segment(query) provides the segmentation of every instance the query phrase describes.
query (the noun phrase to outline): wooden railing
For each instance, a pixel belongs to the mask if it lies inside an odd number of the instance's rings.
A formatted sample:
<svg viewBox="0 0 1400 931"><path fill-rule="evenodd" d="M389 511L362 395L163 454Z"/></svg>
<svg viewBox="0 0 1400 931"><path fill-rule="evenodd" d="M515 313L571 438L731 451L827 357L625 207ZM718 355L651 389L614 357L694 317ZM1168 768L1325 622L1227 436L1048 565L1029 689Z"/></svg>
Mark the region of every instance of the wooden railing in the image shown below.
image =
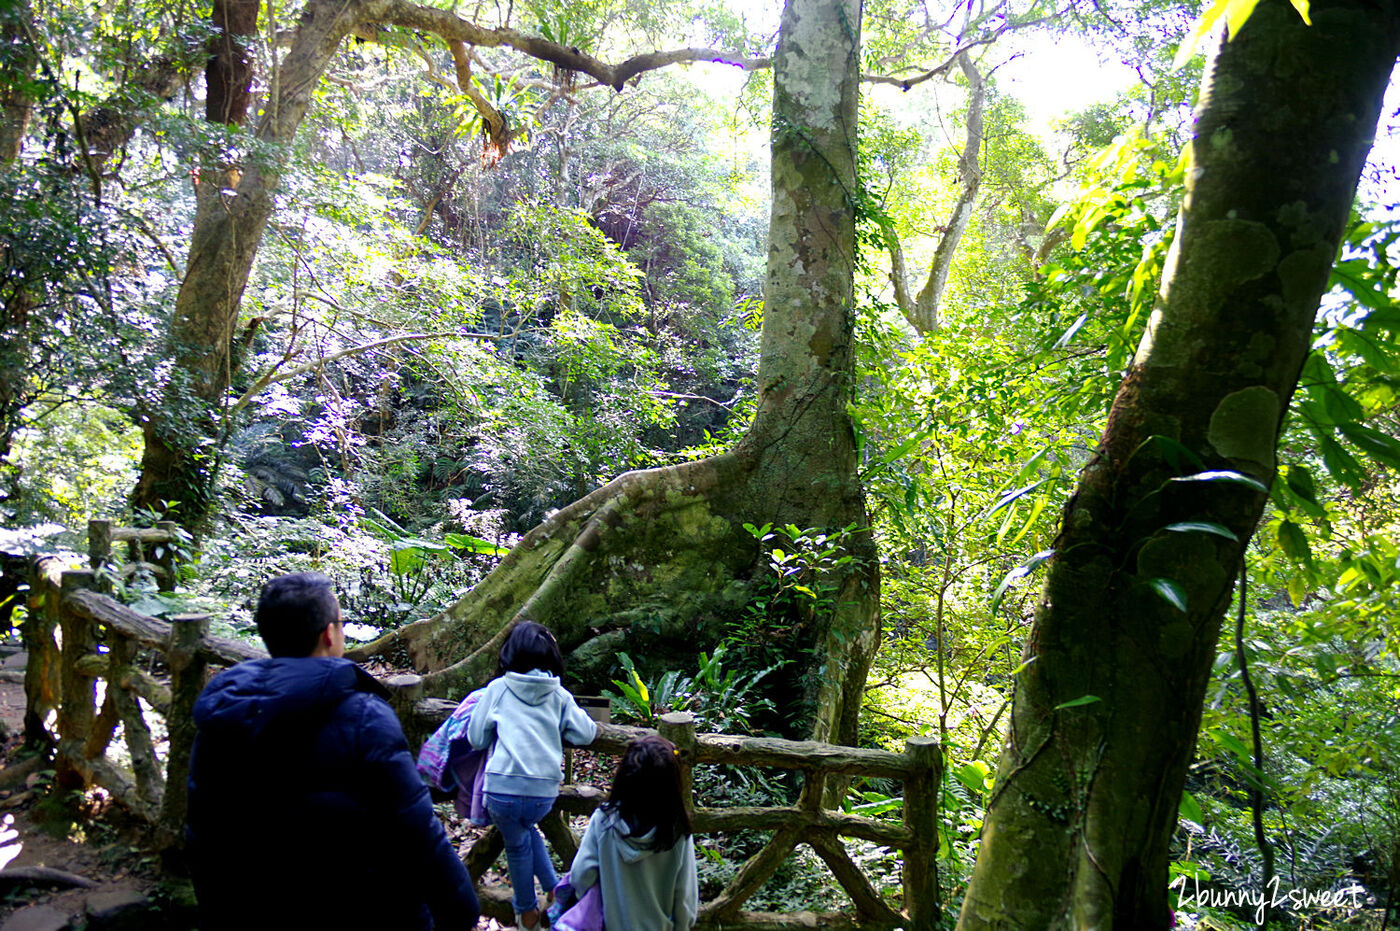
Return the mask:
<svg viewBox="0 0 1400 931"><path fill-rule="evenodd" d="M602 723L588 750L620 757L635 738L660 732L677 746L681 759L685 800L698 836L750 831L772 831L772 836L716 897L702 903L697 927L704 929L932 929L941 913L935 860L938 846L938 797L942 767L938 743L930 738L910 738L903 753L802 741L697 733L690 714L674 713L661 716L658 730ZM826 865L853 904L854 912L772 913L745 911L744 906L802 842L808 845ZM696 808L692 794L692 772L696 765L753 766L800 771L805 778L797 803L791 806ZM902 822L882 821L823 808L822 799L830 779L847 776L872 776L901 780L904 786ZM903 854L903 910L889 904L847 852L840 838L853 837L900 850ZM566 824L564 815L590 815L605 798L601 790L588 786L565 785L555 808L539 825L561 862L572 863L579 841ZM417 676L400 676L395 683L401 715L428 732L451 713L455 703L416 697ZM465 858L473 877L479 879L504 850L493 828L476 842ZM506 923L512 911L507 888L481 887L483 912Z"/></svg>
<svg viewBox="0 0 1400 931"><path fill-rule="evenodd" d="M662 716L658 731L676 744L680 754L686 803L699 836L754 831L773 833L718 895L702 903L698 927L705 929L932 929L940 913L936 865L941 757L935 740L909 739L903 753L808 742L697 733L691 716L679 713ZM99 784L128 809L152 822L162 846L179 845L186 813L186 780L194 730L192 709L211 668L267 655L247 643L209 635L207 615L185 615L164 622L136 613L94 590L100 581L91 570L67 570L57 558L39 558L33 565L29 613L23 631L29 654L26 724L55 745L56 783L65 790ZM853 905L851 911L784 914L745 911L744 906L800 844L807 844L826 865ZM695 807L691 791L693 768L698 765L769 767L801 772L804 783L795 805L718 808ZM851 776L886 777L904 784L902 821L882 821L827 809L821 803L830 781ZM403 674L382 680L413 747L450 715L456 703L424 697L421 678ZM902 909L886 901L845 849L842 837L860 838L903 853ZM595 787L568 785L540 827L563 864L572 863L579 842L565 816L591 814L604 799ZM634 739L657 731L603 723L588 750L619 757ZM491 828L469 849L464 861L477 881L504 850L499 834ZM508 888L481 885L483 912L506 922L512 920ZM158 741L138 698L164 719L169 744L161 766ZM130 767L114 757L111 747L118 723L122 726ZM50 713L55 714L55 737L45 725Z"/></svg>
<svg viewBox="0 0 1400 931"><path fill-rule="evenodd" d="M89 557L92 568L96 570L106 566L124 579L144 571L155 577L159 591L170 592L175 590L177 578L176 561L176 544L180 542L180 530L177 523L172 521L158 521L153 528L117 527L110 519L92 519L88 525ZM112 546L118 543L126 543L129 547L128 559L114 558Z"/></svg>
<svg viewBox="0 0 1400 931"><path fill-rule="evenodd" d="M129 810L154 824L160 844L179 845L186 811L186 778L194 732L193 705L204 685L209 665L225 666L268 654L250 644L210 635L207 615L178 615L167 623L135 612L97 591L99 577L90 570L66 570L58 559L39 558L31 575L30 610L22 632L30 656L26 673L26 731L34 742L52 742L55 752L55 782L64 791L98 784ZM156 750L157 740L138 698L163 718L168 744L163 767ZM110 753L117 725L121 724L129 767ZM164 666L164 679L150 672L151 665ZM52 734L45 723L51 712L55 716Z"/></svg>

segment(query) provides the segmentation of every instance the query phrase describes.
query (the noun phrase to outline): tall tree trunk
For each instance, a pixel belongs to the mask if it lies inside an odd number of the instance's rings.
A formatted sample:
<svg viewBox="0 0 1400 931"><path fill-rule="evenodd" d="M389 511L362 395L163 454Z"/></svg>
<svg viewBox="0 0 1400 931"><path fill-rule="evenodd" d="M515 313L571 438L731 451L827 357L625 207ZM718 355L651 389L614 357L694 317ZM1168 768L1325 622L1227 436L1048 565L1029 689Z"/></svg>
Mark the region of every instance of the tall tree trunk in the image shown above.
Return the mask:
<svg viewBox="0 0 1400 931"><path fill-rule="evenodd" d="M1285 0L1263 0L1235 39L1221 47L1202 92L1186 198L1160 301L1113 408L1105 435L1066 510L1053 561L1016 684L1013 716L959 928L1167 928L1168 845L1196 735L1221 623L1244 550L1267 499L1261 488L1274 478L1277 436L1310 344L1314 315L1341 237L1400 40L1396 3L1337 0L1313 3L1309 28ZM1217 524L1235 538L1178 527L1185 522ZM1184 610L1159 594L1165 579L1185 597ZM1256 479L1254 488L1219 474L1228 470Z"/></svg>
<svg viewBox="0 0 1400 931"><path fill-rule="evenodd" d="M37 51L30 40L26 25L32 15L28 0L14 0L0 8L0 165L11 163L19 157L23 137L28 127L33 105L31 85L37 68Z"/></svg>
<svg viewBox="0 0 1400 931"><path fill-rule="evenodd" d="M18 159L31 116L33 103L30 86L37 68L37 53L25 28L30 12L29 3L22 0L0 10L0 184L9 184L4 176ZM0 264L8 269L0 293L0 464L8 459L23 402L29 346L27 332L32 293L23 273L13 269L13 258L8 248L0 245ZM7 471L0 474L0 501L11 497L13 476Z"/></svg>
<svg viewBox="0 0 1400 931"><path fill-rule="evenodd" d="M859 0L789 0L782 18L777 52L772 137L772 205L757 415L745 439L731 453L681 466L628 473L561 511L530 532L493 573L444 614L406 627L355 653L361 657L389 654L429 672L428 689L436 694L459 694L490 677L500 643L513 620L526 617L550 625L580 664L598 660L601 673L619 645L689 654L722 635L722 621L742 614L759 552L744 523L857 530L843 538L850 560L831 581L837 591L804 631L812 654L798 658L811 716L803 725L819 738L853 741L862 688L878 637L878 572L856 468L854 436L846 407L852 393L852 359L856 113L860 8Z"/></svg>
<svg viewBox="0 0 1400 931"><path fill-rule="evenodd" d="M244 166L211 166L200 171L196 189L196 216L185 277L181 284L167 340L173 373L164 392L160 409L147 414L141 474L132 497L133 505L171 514L187 526L199 527L209 514L214 476L210 474L221 416L234 372L233 345L240 304L273 202L279 171L275 157ZM255 136L271 149L290 144L310 103L312 92L340 43L354 23L355 4L312 2L304 10ZM206 74L209 90L205 117L212 121L237 123L247 115L252 74L243 38L256 30L257 0L220 0L214 7L215 24L221 27ZM173 510L162 502L180 502Z"/></svg>

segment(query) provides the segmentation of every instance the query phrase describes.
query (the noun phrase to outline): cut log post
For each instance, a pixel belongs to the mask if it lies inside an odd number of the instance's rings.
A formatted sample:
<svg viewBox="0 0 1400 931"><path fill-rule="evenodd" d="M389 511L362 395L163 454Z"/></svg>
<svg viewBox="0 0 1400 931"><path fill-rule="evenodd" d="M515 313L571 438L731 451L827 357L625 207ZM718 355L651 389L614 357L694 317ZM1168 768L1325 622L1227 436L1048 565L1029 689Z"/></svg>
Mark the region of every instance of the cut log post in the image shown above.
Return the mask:
<svg viewBox="0 0 1400 931"><path fill-rule="evenodd" d="M106 790L113 800L140 818L150 821L154 819L155 813L146 803L138 791L134 782L126 772L116 766L106 756L88 760L81 757L82 747L80 742L60 740L58 747L58 759L67 759L78 774L83 784L99 785Z"/></svg>
<svg viewBox="0 0 1400 931"><path fill-rule="evenodd" d="M940 919L941 907L936 858L938 849L939 813L938 801L942 771L942 756L937 740L925 737L913 737L906 741L906 753L913 771L905 778L904 817L911 841L904 851L903 877L906 909L909 914L911 931L933 931Z"/></svg>
<svg viewBox="0 0 1400 931"><path fill-rule="evenodd" d="M176 574L175 543L178 538L178 523L171 521L158 521L155 525L156 529L166 532L166 540L162 543L158 543L153 561L164 571L156 573L159 590L165 592L174 592L176 587Z"/></svg>
<svg viewBox="0 0 1400 931"><path fill-rule="evenodd" d="M81 672L78 665L81 658L95 651L97 640L96 625L87 618L71 610L63 603L70 592L91 591L96 583L92 570L69 570L62 573L60 589L59 625L62 633L61 669L62 699L57 718L60 748L56 763L55 790L61 792L84 788L87 780L84 771L75 766L76 762L65 748L81 747L91 732L97 716L96 699L96 679Z"/></svg>
<svg viewBox="0 0 1400 931"><path fill-rule="evenodd" d="M117 725L121 723L118 709L113 694L115 689L107 686L101 707L83 743L83 758L88 760L102 757L114 737ZM91 655L85 657L76 664L78 670L81 674L95 679L106 678L110 668L110 657L106 655ZM100 659L100 663L93 662Z"/></svg>
<svg viewBox="0 0 1400 931"><path fill-rule="evenodd" d="M54 634L60 615L62 561L55 557L37 557L31 564L27 616L21 628L23 642L28 656L24 683L26 698L24 729L26 745L32 748L47 747L54 742L46 723L49 714L57 709L62 692L60 652Z"/></svg>
<svg viewBox="0 0 1400 931"><path fill-rule="evenodd" d="M194 705L205 684L207 664L203 647L210 623L208 615L179 615L172 617L167 654L171 677L170 697L167 725L169 736L165 791L159 814L156 834L159 845L166 849L182 845L188 797L187 781L195 728L193 716Z"/></svg>
<svg viewBox="0 0 1400 931"><path fill-rule="evenodd" d="M111 553L113 530L112 521L104 519L93 519L88 521L88 551L90 568L100 573L102 568L111 561ZM106 593L110 590L110 586L100 580L98 589Z"/></svg>
<svg viewBox="0 0 1400 931"><path fill-rule="evenodd" d="M688 712L672 712L661 716L658 723L660 735L671 741L677 747L681 776L681 787L683 803L687 814L693 822L695 813L693 793L693 767L695 762L697 741L694 717Z"/></svg>

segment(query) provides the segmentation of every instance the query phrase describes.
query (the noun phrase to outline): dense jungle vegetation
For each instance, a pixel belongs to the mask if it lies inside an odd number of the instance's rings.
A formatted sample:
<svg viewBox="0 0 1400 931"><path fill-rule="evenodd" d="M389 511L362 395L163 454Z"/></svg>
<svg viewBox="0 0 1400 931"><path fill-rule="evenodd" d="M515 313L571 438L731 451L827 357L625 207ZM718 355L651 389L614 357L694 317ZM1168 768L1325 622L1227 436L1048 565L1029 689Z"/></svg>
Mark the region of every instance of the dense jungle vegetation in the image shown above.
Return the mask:
<svg viewBox="0 0 1400 931"><path fill-rule="evenodd" d="M1340 239L1292 237L1336 260L1289 353L1243 303L1214 329L1160 317L1173 300L1217 287L1172 277L1194 261L1234 287L1264 248L1233 212L1199 235L1177 212L1221 198L1189 143L1208 105L1199 90L1216 42L1210 19L1230 19L1240 57L1256 54L1249 29L1305 32L1352 2L1242 3L1123 2L873 0L789 3L858 31L859 119L841 130L854 162L783 101L823 93L827 76L774 75L779 4L610 0L430 5L374 0L308 63L302 42L328 3L9 0L0 9L0 520L0 552L82 551L89 517L183 524L178 594L138 575L119 582L123 599L153 616L207 610L225 633L247 630L257 586L277 573L313 568L336 578L350 633L367 652L443 672L441 693L456 698L481 670L472 656L516 610L538 611L570 649L575 685L614 693L614 715L646 723L666 709L692 709L705 727L901 747L910 734L936 735L946 753L939 873L950 921L1017 857L1052 875L1025 884L1052 911L995 926L1070 927L1099 905L1065 859L1143 811L1142 849L1103 857L1118 903L1103 927L1163 927L1168 882L1179 927L1254 927L1254 908L1176 904L1181 890L1358 890L1351 909L1274 909L1278 927L1384 927L1400 919L1400 451L1396 188L1389 104L1358 191L1339 181ZM1131 66L1139 80L1042 132L998 72L1015 57L1060 41ZM820 300L782 297L810 268L782 259L784 205L799 194L848 217L846 336L793 335ZM1136 415L1120 384L1150 384L1151 352L1190 332L1196 366L1211 352L1291 368L1262 408L1254 386L1181 399L1182 415ZM1324 121L1327 54L1291 59L1274 70L1295 85L1230 112L1269 110L1278 135ZM585 535L605 500L637 511L608 525L628 540L586 575L523 577L531 554ZM1065 651L1084 678L1044 670L1057 623L1107 645L1141 615L1162 653ZM1051 829L1066 844L983 857L983 823L1023 769L1031 811L998 836L1003 846ZM1007 725L1039 706L1056 775L1005 754ZM779 396L830 350L833 375L807 397L828 419L813 428ZM1136 683L1186 652L1200 667L1178 680L1179 714L1148 687L1125 724ZM799 867L769 885L774 910L806 908L832 893ZM1273 137L1228 126L1205 138L1248 171ZM1100 798L1096 773L1169 770L1161 799L1131 786ZM847 185L833 194L768 157L816 152ZM889 784L853 785L848 808L898 813ZM492 583L515 600L500 618L463 597L500 565ZM1299 163L1325 180L1349 150L1319 142ZM1109 460L1141 485L1104 491L1093 470ZM873 845L856 856L897 885L897 864ZM785 787L722 781L708 790L738 799ZM1355 55L1394 62L1395 11L1384 3L1386 47ZM1089 562L1110 545L1073 536L1096 528L1114 536L1112 570ZM682 48L624 74L600 63ZM679 516L647 501L709 496ZM715 853L701 881L721 883L734 868ZM1075 601L1106 629L1053 613ZM1135 740L1165 755L1113 756Z"/></svg>

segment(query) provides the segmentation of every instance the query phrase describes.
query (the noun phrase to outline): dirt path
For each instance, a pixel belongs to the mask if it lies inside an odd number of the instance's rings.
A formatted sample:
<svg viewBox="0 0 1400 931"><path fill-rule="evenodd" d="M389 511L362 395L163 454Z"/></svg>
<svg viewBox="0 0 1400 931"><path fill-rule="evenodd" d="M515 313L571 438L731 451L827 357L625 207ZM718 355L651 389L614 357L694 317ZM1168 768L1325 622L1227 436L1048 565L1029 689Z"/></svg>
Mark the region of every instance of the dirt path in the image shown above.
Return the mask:
<svg viewBox="0 0 1400 931"><path fill-rule="evenodd" d="M41 804L48 795L47 772L32 773L15 787L0 789L0 817L6 828L0 840L0 931L55 931L68 927L139 927L131 922L133 910L147 902L157 883L154 860L138 849L136 831L106 810L100 794L90 793L82 809L87 818L77 823L58 816L56 806ZM25 704L22 682L23 654L8 656L0 667L0 723L8 737L3 743L7 767L19 754ZM6 880L5 872L29 869L57 870L92 884L87 889L56 882L14 882Z"/></svg>

